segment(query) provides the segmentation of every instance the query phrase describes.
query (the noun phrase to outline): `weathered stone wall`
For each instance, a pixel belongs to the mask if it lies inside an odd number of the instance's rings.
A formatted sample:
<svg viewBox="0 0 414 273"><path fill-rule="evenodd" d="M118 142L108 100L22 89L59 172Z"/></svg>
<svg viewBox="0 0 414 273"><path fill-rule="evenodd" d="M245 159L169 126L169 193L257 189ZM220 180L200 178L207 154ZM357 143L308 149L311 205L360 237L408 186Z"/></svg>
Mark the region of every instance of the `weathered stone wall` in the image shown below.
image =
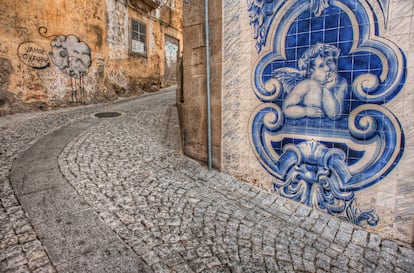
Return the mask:
<svg viewBox="0 0 414 273"><path fill-rule="evenodd" d="M164 35L168 35L180 41L182 49L182 5L177 1L173 7L161 6L155 9L144 5L147 9L141 9L131 1L100 0L92 1L81 0L69 1L14 1L8 0L1 3L0 10L0 68L2 72L0 91L0 114L4 114L33 109L48 109L52 107L60 107L77 102L91 103L112 100L119 96L128 96L156 90L165 85L164 76ZM130 30L132 18L145 23L147 28L147 53L144 57L132 54L130 48Z"/></svg>
<svg viewBox="0 0 414 273"><path fill-rule="evenodd" d="M183 53L183 71L184 75L183 86L183 102L179 105L182 130L184 153L199 160L207 161L208 157L207 114L207 95L206 72L206 50L204 1L200 0L194 0L184 4L184 9L183 30L185 43L185 47ZM212 125L212 145L213 165L219 169L221 166L221 160L222 122L221 118L222 104L222 99L221 95L222 89L222 17L221 0L209 1L210 63L210 78Z"/></svg>
<svg viewBox="0 0 414 273"><path fill-rule="evenodd" d="M414 2L410 0L370 1L354 0L324 1L297 0L289 1L235 1L225 0L213 7L222 9L222 20L213 35L215 40L221 33L221 40L216 52L222 56L221 75L214 83L221 91L214 91L214 101L221 105L221 112L217 111L213 120L222 125L221 142L216 140L221 170L283 196L311 206L389 238L412 244L414 240L414 189L413 184L414 119L411 114L414 110L413 82L414 70L413 46L414 28ZM188 154L200 159L206 160L205 91L204 51L203 42L202 1L189 1L185 21L186 46L188 50L184 56L184 95L186 100L184 110L184 148ZM323 53L312 55L319 50L327 50Z"/></svg>

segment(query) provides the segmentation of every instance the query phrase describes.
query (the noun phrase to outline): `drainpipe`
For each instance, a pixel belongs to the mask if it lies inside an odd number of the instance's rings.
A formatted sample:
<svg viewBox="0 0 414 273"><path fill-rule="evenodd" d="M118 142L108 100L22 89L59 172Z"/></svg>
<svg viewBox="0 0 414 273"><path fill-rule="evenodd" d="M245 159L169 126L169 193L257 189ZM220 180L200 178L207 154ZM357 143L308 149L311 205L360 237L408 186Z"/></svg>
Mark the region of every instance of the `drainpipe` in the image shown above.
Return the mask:
<svg viewBox="0 0 414 273"><path fill-rule="evenodd" d="M209 7L208 0L205 0L205 29L206 51L206 68L207 80L206 78L207 84L207 115L208 137L208 166L210 172L212 169L212 145L211 112L211 103L210 80L210 59L209 36L209 15L208 11Z"/></svg>

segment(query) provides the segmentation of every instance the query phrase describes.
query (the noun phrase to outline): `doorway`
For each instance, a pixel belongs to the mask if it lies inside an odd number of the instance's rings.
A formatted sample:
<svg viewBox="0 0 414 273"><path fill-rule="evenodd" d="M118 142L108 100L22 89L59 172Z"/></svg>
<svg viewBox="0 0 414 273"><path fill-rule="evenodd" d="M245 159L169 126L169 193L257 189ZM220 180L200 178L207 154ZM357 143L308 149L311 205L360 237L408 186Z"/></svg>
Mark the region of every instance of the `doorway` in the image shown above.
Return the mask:
<svg viewBox="0 0 414 273"><path fill-rule="evenodd" d="M166 86L177 84L177 65L178 59L179 45L179 41L171 36L165 35L165 80Z"/></svg>

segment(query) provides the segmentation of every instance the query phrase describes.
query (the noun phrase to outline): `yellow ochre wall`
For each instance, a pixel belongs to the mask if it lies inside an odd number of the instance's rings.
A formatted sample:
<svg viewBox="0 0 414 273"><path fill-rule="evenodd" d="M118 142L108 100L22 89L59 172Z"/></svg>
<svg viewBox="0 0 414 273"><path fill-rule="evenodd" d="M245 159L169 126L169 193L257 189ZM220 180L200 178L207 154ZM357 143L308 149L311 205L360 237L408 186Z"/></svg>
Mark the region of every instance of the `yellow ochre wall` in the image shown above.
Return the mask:
<svg viewBox="0 0 414 273"><path fill-rule="evenodd" d="M157 90L166 84L164 78L165 34L178 40L182 50L182 4L178 1L167 1L170 5L152 6L140 1L126 1L104 0L88 1L84 0L66 1L62 0L50 1L19 1L7 0L0 4L0 114L4 114L35 109L47 109L64 106L78 102L92 103L112 100L120 96L138 95L143 93ZM132 54L130 50L130 27L132 18L146 24L147 52L145 56ZM74 56L82 63L72 63L76 71L81 71L81 77L76 73L72 75L54 63L51 52L58 56L58 63ZM57 39L69 43L53 50L52 44ZM59 50L65 47L81 51L61 53ZM77 98L72 98L72 90L77 90ZM150 4L155 1L145 1ZM68 54L62 57L58 54Z"/></svg>

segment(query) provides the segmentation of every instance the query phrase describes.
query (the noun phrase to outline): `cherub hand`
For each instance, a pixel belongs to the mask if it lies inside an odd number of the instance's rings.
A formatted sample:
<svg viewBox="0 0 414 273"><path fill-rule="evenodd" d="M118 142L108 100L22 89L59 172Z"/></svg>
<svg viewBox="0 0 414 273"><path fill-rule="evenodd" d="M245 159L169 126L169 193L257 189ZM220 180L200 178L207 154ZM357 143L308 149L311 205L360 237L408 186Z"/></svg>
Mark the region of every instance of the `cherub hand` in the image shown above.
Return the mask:
<svg viewBox="0 0 414 273"><path fill-rule="evenodd" d="M331 89L337 85L338 83L338 74L336 73L329 73L328 77L328 81L325 83L325 87L329 89Z"/></svg>
<svg viewBox="0 0 414 273"><path fill-rule="evenodd" d="M314 118L323 118L325 116L323 110L319 107L318 107L311 106L306 108L306 116Z"/></svg>

